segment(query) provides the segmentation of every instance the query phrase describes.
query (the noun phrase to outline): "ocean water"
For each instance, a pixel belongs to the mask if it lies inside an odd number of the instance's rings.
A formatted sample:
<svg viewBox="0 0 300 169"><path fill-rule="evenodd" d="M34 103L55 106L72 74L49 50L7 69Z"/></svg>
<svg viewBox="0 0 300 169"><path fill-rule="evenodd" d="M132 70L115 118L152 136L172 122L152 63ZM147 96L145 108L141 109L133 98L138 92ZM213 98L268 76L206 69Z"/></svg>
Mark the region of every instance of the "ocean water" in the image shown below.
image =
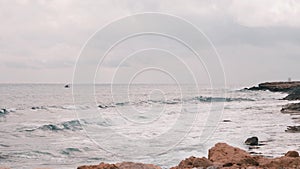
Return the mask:
<svg viewBox="0 0 300 169"><path fill-rule="evenodd" d="M0 91L0 166L6 166L17 169L22 168L37 168L41 167L67 169L86 164L97 164L101 162L112 162L131 161L156 164L166 168L177 165L181 160L190 156L207 156L208 149L218 142L224 142L247 150L252 153L273 157L281 156L289 150L295 150L300 151L300 139L299 134L285 132L288 125L295 125L290 115L281 113L280 108L289 102L281 99L287 94L264 91L256 91L238 90L243 87L217 88L213 89L209 86L171 85L106 85L75 85L70 88L66 88L61 84L0 84ZM244 145L244 141L250 136L257 136L263 145L249 149L248 145Z"/></svg>

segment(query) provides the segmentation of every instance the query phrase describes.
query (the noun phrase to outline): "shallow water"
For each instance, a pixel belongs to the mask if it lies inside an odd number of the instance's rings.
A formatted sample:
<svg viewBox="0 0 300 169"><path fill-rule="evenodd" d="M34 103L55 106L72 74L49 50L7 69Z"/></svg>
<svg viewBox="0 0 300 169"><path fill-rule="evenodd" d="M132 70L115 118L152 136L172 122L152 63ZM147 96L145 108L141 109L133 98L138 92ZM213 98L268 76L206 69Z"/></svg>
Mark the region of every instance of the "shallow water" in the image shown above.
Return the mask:
<svg viewBox="0 0 300 169"><path fill-rule="evenodd" d="M287 94L264 91L254 91L238 90L234 88L224 89L213 89L203 86L198 89L188 85L181 86L169 85L117 85L113 86L105 85L90 86L86 85L79 85L67 88L60 84L25 84L1 84L0 89L1 93L0 100L0 108L5 109L0 111L0 161L1 165L17 168L35 168L39 167L60 168L75 168L80 165L87 164L96 164L102 161L107 162L134 161L157 164L165 168L176 165L183 159L190 156L207 156L207 150L217 142L225 142L244 149L250 148L243 143L247 137L257 136L264 145L248 151L254 153L272 157L282 155L288 150L295 150L300 151L300 138L298 133L285 133L286 126L295 124L290 115L282 114L279 109L289 101L279 100Z"/></svg>

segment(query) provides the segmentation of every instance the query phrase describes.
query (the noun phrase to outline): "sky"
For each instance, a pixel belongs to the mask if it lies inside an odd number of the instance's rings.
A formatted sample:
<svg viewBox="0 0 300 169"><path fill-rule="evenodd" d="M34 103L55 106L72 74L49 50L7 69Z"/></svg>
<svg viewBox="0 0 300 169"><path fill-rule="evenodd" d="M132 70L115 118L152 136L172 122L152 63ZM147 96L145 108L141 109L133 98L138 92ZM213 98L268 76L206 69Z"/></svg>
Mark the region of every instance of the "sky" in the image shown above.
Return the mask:
<svg viewBox="0 0 300 169"><path fill-rule="evenodd" d="M186 71L190 66L194 71L198 67L200 73L194 75L204 83L209 82L209 78L225 80L228 85L252 85L266 81L286 81L289 77L293 80L300 80L300 1L292 0L225 0L221 1L213 0L190 0L186 1L178 0L146 0L142 1L126 0L119 1L111 0L0 0L0 83L70 83L74 78L75 66L82 54L88 55L92 51L86 52L84 45L90 46L89 42L93 41L100 30L124 17L144 13L160 13L181 18L199 28L215 48L219 56L220 64L207 64L211 76L205 75L205 66L190 60L188 55L183 54L178 56L177 60L164 50L144 51L124 61L123 65L119 66L124 58L123 54L127 56L139 49L157 48L172 49L178 53L185 49L171 40L161 37L157 38L152 36L138 37L131 41L127 41L119 51L112 51L95 75L96 82L110 84L112 77L116 77L118 83L128 83L134 74L138 75L137 82L148 81L158 82L162 81L172 81L170 74L183 81L192 74ZM151 70L147 72L149 66L159 65L175 72ZM170 31L180 33L184 36L188 30L183 27L171 27ZM213 46L200 44L202 51L211 50ZM118 26L118 31L122 31L125 27L129 29L131 24ZM115 35L112 30L107 35L108 40ZM213 72L221 67L225 74ZM194 36L186 36L187 41L193 41ZM83 63L88 68L91 63L87 61ZM182 64L179 60L187 61L187 65ZM163 19L158 19L157 24L164 24L159 22ZM101 41L97 45L101 49ZM168 23L163 27L168 29ZM125 76L124 72L131 72ZM141 25L133 24L132 27Z"/></svg>

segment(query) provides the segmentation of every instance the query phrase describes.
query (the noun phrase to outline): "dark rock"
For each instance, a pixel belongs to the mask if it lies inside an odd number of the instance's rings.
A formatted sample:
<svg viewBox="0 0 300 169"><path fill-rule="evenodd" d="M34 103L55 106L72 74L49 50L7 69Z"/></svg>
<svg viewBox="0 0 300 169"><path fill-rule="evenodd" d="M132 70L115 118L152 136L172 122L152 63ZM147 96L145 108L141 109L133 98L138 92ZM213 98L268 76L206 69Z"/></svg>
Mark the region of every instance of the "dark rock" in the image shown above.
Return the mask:
<svg viewBox="0 0 300 169"><path fill-rule="evenodd" d="M286 131L285 129L286 132L291 133L296 133L300 132L300 126L288 126Z"/></svg>
<svg viewBox="0 0 300 169"><path fill-rule="evenodd" d="M230 120L223 120L223 122L233 122Z"/></svg>
<svg viewBox="0 0 300 169"><path fill-rule="evenodd" d="M233 166L233 163L227 163L222 166L224 167L229 167Z"/></svg>
<svg viewBox="0 0 300 169"><path fill-rule="evenodd" d="M288 104L284 106L283 107L281 110L282 113L295 114L296 114L300 113L300 103L290 103L292 104Z"/></svg>
<svg viewBox="0 0 300 169"><path fill-rule="evenodd" d="M248 138L245 142L245 144L250 145L258 145L258 138L254 136L255 137Z"/></svg>
<svg viewBox="0 0 300 169"><path fill-rule="evenodd" d="M289 95L282 99L287 100L300 100L300 87L298 87L294 89L289 92Z"/></svg>
<svg viewBox="0 0 300 169"><path fill-rule="evenodd" d="M63 87L67 88L70 88L70 84L67 84Z"/></svg>
<svg viewBox="0 0 300 169"><path fill-rule="evenodd" d="M296 151L289 151L284 155L287 157L299 157L299 153Z"/></svg>
<svg viewBox="0 0 300 169"><path fill-rule="evenodd" d="M0 116L3 115L5 115L9 113L9 111L3 108L4 109L0 109Z"/></svg>

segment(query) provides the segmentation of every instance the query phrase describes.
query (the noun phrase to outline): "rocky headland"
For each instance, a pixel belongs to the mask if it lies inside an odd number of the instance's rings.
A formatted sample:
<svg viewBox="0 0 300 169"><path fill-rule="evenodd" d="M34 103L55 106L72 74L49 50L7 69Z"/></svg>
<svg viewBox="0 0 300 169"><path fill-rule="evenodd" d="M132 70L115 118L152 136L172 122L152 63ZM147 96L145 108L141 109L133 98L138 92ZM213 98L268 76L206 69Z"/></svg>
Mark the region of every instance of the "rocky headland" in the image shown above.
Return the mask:
<svg viewBox="0 0 300 169"><path fill-rule="evenodd" d="M268 90L272 92L284 92L289 94L282 100L286 100L295 101L300 100L300 81L293 81L291 82L269 82L261 83L257 86L256 86L249 88L245 88L248 90ZM300 121L300 102L296 103L291 103L283 106L283 108L281 110L282 113L289 114L294 117L291 119L295 120L295 122L299 123ZM293 133L300 132L300 126L287 126L287 128L286 132L291 132Z"/></svg>

